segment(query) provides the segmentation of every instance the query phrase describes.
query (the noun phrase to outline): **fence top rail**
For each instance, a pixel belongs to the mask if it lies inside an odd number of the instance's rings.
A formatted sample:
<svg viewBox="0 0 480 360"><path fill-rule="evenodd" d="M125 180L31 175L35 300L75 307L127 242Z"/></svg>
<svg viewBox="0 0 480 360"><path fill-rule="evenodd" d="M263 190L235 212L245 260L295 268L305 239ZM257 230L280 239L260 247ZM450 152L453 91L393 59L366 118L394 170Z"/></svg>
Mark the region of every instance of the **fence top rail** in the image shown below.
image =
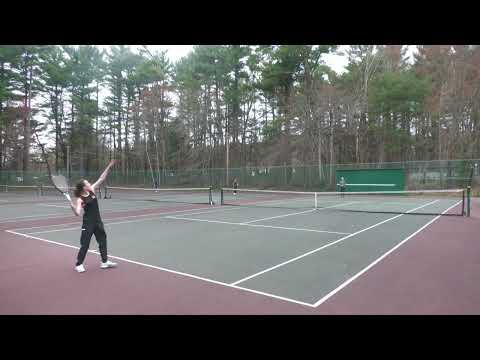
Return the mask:
<svg viewBox="0 0 480 360"><path fill-rule="evenodd" d="M417 166L421 165L425 166L432 165L450 165L466 163L476 163L480 164L480 159L476 158L470 159L451 159L429 160L419 160L405 161L389 162L367 163L354 163L332 164L324 163L320 165L323 167L332 167L336 168L353 167L357 168L362 167L385 167L398 166L402 167ZM254 170L259 169L286 168L294 168L311 167L318 168L320 164L316 163L317 164L295 164L273 165L247 165L243 167L230 167L228 171ZM161 169L160 173L190 172L215 171L226 171L226 168L188 168L186 169ZM18 175L25 174L42 174L46 172L46 170L29 170L25 172L22 170L7 170L1 169L0 174L13 174ZM70 175L99 173L101 170L82 171L80 170L71 170ZM134 170L130 169L127 172L132 173L138 172L145 173L150 173L150 170L138 169ZM123 170L113 168L112 173L120 172ZM60 173L65 172L65 170L64 169L57 171ZM159 172L157 171L153 171L154 174Z"/></svg>

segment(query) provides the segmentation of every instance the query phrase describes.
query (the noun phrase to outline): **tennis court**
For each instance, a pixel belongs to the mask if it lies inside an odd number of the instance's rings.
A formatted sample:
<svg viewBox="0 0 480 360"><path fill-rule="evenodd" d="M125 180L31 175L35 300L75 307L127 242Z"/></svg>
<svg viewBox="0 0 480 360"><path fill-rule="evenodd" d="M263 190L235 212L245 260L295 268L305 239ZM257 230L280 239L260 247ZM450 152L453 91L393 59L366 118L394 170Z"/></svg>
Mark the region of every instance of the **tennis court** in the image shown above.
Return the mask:
<svg viewBox="0 0 480 360"><path fill-rule="evenodd" d="M262 313L289 313L319 311L329 306L361 278L381 270L379 264L387 263L396 257L406 243L417 241L418 236L437 236L434 230L441 224L463 224L467 230L478 223L476 198L472 204L472 217L463 217L466 205L465 193L457 191L377 194L337 194L242 190L224 189L220 192L207 189L172 189L165 191L113 188L101 197L100 205L107 232L110 257L119 261L119 268L99 274L97 244L93 238L84 275L73 272L73 264L79 244L81 219L73 216L67 204L55 195L32 196L30 203L19 203L19 196L2 197L0 205L0 225L2 229L2 243L16 243L20 246L62 249L64 254L55 262L73 283L102 281L95 278L123 274L127 268L138 284L154 277L174 276L179 285L159 286L158 302L170 296L180 303L187 300L180 295L192 282L197 286L208 286L208 290L197 291L195 305L181 307L180 313L201 313L202 294L207 291L206 300L216 293L243 299L243 305L230 308L227 312L241 313L246 300L254 308L257 301L262 302L255 311ZM39 290L12 265L17 281L14 285L6 280L8 271L2 272L3 300L0 305L0 313L35 312L35 295L29 305L20 306L12 287L23 287L29 283L30 297ZM28 275L29 263L35 263L39 272L55 265L38 261L33 250L21 259ZM141 301L131 308L131 313L158 313L165 309L145 306L142 311ZM14 263L16 247L3 255L5 268ZM44 297L52 287L52 297L58 284L52 283L42 288ZM71 304L70 311L83 313L82 304ZM422 264L429 259L417 259L420 264L410 261L405 270ZM209 310L216 313L215 305L210 303ZM130 313L125 305L120 312Z"/></svg>

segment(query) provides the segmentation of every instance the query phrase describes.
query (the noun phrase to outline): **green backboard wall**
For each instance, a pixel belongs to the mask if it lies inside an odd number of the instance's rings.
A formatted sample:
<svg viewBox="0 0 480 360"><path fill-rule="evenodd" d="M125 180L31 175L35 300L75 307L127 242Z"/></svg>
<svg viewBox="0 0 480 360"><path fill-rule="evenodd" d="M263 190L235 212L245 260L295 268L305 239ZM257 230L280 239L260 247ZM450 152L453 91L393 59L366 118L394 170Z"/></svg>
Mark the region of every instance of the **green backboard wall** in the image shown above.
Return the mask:
<svg viewBox="0 0 480 360"><path fill-rule="evenodd" d="M342 175L345 179L347 184L346 188L346 192L372 191L401 191L405 190L405 169L357 169L353 170L336 170L336 182L338 185ZM350 185L348 184L359 184L357 185Z"/></svg>

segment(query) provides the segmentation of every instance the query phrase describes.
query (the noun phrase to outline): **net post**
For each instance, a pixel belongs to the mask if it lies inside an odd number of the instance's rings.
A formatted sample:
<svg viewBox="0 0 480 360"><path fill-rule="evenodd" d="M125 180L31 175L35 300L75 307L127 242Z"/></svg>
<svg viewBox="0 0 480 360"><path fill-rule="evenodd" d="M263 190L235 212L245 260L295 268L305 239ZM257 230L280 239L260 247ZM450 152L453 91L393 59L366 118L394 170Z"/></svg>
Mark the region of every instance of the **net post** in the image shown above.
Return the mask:
<svg viewBox="0 0 480 360"><path fill-rule="evenodd" d="M221 191L221 205L224 205L224 191L222 186Z"/></svg>
<svg viewBox="0 0 480 360"><path fill-rule="evenodd" d="M6 184L5 187L5 192L8 193L8 184Z"/></svg>
<svg viewBox="0 0 480 360"><path fill-rule="evenodd" d="M214 205L213 202L212 192L212 188L210 185L209 190L209 203L210 205Z"/></svg>
<svg viewBox="0 0 480 360"><path fill-rule="evenodd" d="M314 205L315 207L313 208L317 209L318 207L318 201L317 192L315 192L314 195L315 203L314 201Z"/></svg>
<svg viewBox="0 0 480 360"><path fill-rule="evenodd" d="M470 204L471 190L471 186L467 186L467 217L470 217Z"/></svg>
<svg viewBox="0 0 480 360"><path fill-rule="evenodd" d="M43 184L40 184L37 191L38 192L38 196L42 196L43 194Z"/></svg>

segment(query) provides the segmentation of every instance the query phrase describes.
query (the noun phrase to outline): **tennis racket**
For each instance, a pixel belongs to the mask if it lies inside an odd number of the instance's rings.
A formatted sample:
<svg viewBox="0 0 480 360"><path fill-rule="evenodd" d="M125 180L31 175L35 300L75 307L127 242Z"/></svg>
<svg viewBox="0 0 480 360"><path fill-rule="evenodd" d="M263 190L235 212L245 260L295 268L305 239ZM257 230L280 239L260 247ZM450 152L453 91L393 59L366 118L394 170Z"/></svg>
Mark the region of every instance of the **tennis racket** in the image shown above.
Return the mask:
<svg viewBox="0 0 480 360"><path fill-rule="evenodd" d="M55 188L61 193L70 201L69 191L69 187L66 178L62 175L54 175L56 176L51 176L51 180Z"/></svg>
<svg viewBox="0 0 480 360"><path fill-rule="evenodd" d="M66 179L63 175L58 175L52 176L51 170L45 151L43 144L40 141L37 133L35 129L33 131L37 142L41 149L43 158L45 163L47 167L48 175L55 189L60 192L64 196L65 196L68 201L71 202L71 198L68 192L69 188L68 183Z"/></svg>

